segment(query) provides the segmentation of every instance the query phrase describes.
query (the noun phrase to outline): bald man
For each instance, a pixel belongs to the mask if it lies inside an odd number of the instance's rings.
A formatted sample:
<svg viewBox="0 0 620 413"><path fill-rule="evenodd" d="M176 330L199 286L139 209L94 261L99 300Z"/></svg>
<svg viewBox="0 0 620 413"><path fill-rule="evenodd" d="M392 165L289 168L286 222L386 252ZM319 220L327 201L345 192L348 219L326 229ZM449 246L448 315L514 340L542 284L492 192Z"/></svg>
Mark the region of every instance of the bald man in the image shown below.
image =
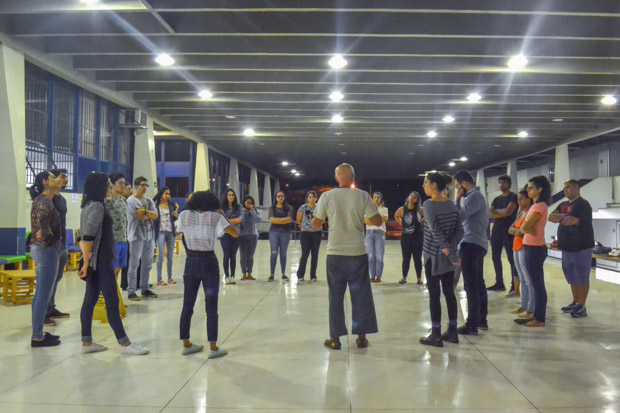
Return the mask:
<svg viewBox="0 0 620 413"><path fill-rule="evenodd" d="M327 278L329 290L329 314L330 336L323 344L333 350L341 349L340 336L348 335L344 313L344 295L349 285L352 305L352 333L358 335L356 342L359 348L365 348L369 344L365 334L376 333L378 329L370 281L367 255L364 236L364 217L367 216L373 225L381 225L382 219L368 192L352 188L355 176L353 167L348 164L340 164L335 171L335 179L340 187L322 194L315 209L312 224L315 230L319 230L325 220L329 219L329 234L327 248Z"/></svg>

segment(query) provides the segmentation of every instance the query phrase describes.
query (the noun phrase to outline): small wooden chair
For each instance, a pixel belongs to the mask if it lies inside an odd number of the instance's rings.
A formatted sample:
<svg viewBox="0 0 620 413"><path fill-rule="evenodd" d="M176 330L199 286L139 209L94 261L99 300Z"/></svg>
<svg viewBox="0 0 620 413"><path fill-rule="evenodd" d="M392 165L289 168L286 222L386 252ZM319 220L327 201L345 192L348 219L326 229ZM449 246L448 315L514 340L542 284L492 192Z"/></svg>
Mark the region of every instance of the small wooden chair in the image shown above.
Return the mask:
<svg viewBox="0 0 620 413"><path fill-rule="evenodd" d="M36 284L36 270L28 269L26 270L3 270L0 274L3 279L3 294L5 302L10 302L14 305L19 304L26 304L31 303L33 298Z"/></svg>
<svg viewBox="0 0 620 413"><path fill-rule="evenodd" d="M66 233L67 259L67 263L66 268L69 270L78 270L79 262L81 258L81 251L80 247L74 244L74 235L73 230L67 228Z"/></svg>

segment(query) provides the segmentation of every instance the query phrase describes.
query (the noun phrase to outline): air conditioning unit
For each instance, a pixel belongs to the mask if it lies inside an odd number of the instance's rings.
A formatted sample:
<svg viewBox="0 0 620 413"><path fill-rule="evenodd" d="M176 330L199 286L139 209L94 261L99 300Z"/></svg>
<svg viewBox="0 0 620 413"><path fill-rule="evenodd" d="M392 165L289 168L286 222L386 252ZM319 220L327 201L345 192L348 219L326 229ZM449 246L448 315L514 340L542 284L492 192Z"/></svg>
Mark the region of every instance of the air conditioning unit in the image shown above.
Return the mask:
<svg viewBox="0 0 620 413"><path fill-rule="evenodd" d="M147 127L147 114L141 110L135 109L121 109L119 119L119 127L130 128L141 128L143 129Z"/></svg>

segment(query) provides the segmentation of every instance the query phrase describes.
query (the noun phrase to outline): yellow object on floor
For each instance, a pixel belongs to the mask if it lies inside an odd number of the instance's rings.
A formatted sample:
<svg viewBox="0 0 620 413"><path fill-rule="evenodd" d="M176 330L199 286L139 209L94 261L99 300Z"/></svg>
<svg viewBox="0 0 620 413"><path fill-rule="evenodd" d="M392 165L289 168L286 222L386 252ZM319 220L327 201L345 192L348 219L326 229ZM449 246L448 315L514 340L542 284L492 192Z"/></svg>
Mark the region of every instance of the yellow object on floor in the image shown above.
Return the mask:
<svg viewBox="0 0 620 413"><path fill-rule="evenodd" d="M1 279L2 277L3 294L4 300L13 304L26 304L31 303L33 298L36 284L36 272L32 269L25 270L3 270L0 274Z"/></svg>
<svg viewBox="0 0 620 413"><path fill-rule="evenodd" d="M93 320L108 324L108 319L105 305L105 301L103 296L101 292L97 303L95 306L93 314ZM117 292L119 300L119 312L122 317L125 317L127 313L126 311L126 307L124 303L118 282L116 282L117 286Z"/></svg>

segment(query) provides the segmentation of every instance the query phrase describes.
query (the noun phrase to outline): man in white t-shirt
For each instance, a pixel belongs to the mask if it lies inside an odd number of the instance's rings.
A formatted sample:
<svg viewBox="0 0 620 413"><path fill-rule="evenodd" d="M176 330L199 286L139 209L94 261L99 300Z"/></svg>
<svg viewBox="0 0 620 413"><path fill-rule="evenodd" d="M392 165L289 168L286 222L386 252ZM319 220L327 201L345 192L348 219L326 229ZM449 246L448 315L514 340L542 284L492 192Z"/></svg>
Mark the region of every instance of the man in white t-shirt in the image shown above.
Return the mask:
<svg viewBox="0 0 620 413"><path fill-rule="evenodd" d="M335 350L342 349L339 337L348 334L344 314L344 295L349 285L352 304L352 333L358 335L356 342L359 349L369 346L365 334L376 333L378 329L369 275L368 259L364 236L364 217L367 216L372 225L381 225L382 218L367 192L352 187L355 176L353 167L348 164L340 164L335 171L335 178L340 187L329 191L321 196L315 209L312 224L314 229L319 229L327 218L329 223L329 234L327 248L327 278L329 289L329 310L330 338L323 342L325 346Z"/></svg>

